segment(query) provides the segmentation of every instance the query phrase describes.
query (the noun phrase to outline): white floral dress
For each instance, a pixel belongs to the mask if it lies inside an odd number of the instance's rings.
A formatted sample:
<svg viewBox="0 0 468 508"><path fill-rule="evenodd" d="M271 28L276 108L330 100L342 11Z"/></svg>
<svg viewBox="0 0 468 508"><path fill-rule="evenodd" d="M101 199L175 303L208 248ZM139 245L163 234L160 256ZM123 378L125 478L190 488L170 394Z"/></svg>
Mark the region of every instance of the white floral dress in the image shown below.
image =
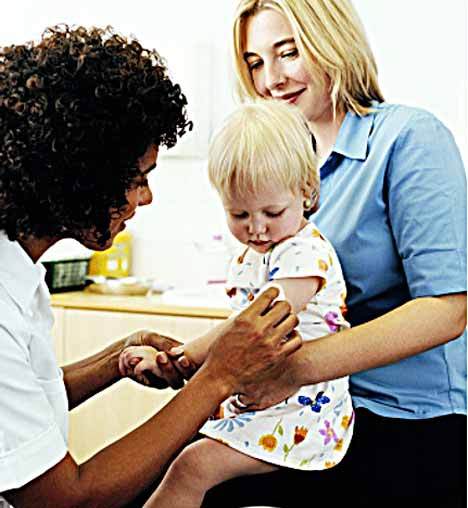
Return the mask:
<svg viewBox="0 0 468 508"><path fill-rule="evenodd" d="M276 465L307 470L320 470L334 466L342 459L350 443L354 422L351 398L348 389L348 377L303 387L296 393L277 405L262 411L247 412L237 415L230 410L228 401L224 402L217 414L204 425L200 432L248 455ZM308 223L297 235L282 242L265 254L260 254L250 249L232 261L229 271L227 289L234 310L238 311L248 306L261 289L276 279L307 277L319 277L322 281L318 291L299 315L299 330L304 340L311 340L350 327L344 318L346 290L339 261L333 248L313 223Z"/></svg>

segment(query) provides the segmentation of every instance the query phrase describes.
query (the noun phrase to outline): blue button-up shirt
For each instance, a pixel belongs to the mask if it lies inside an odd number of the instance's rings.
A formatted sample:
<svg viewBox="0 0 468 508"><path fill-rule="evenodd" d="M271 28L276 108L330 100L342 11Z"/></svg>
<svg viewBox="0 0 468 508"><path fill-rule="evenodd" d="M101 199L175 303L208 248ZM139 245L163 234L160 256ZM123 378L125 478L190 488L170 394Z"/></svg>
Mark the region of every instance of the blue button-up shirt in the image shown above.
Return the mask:
<svg viewBox="0 0 468 508"><path fill-rule="evenodd" d="M321 189L320 208L313 216L314 221L333 244L341 261L348 290L348 319L353 326L371 320L417 297L441 295L466 291L466 177L462 161L452 135L444 125L431 114L422 110L403 106L375 103L375 111L363 118L347 112L332 153L321 168ZM351 375L351 389L355 405L365 407L381 415L405 418L419 418L466 412L466 334L455 340L397 363Z"/></svg>

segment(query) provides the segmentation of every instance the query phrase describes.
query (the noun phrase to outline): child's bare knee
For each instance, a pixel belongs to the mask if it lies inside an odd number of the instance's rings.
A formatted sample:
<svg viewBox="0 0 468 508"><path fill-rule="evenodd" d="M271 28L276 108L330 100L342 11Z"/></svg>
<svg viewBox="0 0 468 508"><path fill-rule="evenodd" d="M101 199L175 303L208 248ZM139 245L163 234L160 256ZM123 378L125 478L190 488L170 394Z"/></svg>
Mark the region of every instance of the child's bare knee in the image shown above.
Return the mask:
<svg viewBox="0 0 468 508"><path fill-rule="evenodd" d="M192 445L187 446L189 447L184 448L175 460L173 464L177 469L182 471L186 469L190 469L191 470L195 469L200 461L197 458L196 449L194 449Z"/></svg>

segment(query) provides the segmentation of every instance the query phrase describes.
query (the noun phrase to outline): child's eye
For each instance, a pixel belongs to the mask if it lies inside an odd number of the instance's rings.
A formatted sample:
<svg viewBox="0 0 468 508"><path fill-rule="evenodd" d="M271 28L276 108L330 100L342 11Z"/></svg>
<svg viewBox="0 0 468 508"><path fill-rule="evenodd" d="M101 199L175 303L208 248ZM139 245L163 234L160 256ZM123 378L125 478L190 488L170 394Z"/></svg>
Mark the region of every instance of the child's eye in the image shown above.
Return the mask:
<svg viewBox="0 0 468 508"><path fill-rule="evenodd" d="M233 213L231 212L230 214L232 218L236 219L238 220L243 219L248 217L248 213L246 212L237 213Z"/></svg>
<svg viewBox="0 0 468 508"><path fill-rule="evenodd" d="M265 212L266 216L272 218L279 217L284 213L285 209L282 210L277 212L273 212L269 211Z"/></svg>

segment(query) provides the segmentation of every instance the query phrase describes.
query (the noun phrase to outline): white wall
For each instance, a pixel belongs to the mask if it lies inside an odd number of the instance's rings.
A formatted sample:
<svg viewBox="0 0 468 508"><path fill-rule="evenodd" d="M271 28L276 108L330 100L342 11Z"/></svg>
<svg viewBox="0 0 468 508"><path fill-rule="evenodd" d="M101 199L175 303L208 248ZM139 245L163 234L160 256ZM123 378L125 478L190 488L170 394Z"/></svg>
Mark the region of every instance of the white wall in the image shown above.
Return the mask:
<svg viewBox="0 0 468 508"><path fill-rule="evenodd" d="M139 210L130 228L134 236L135 274L153 275L162 280L196 284L202 281L208 268L203 266L203 258L194 243L225 230L223 213L216 196L207 183L204 158L210 133L233 106L228 47L229 37L229 21L236 1L232 0L137 0L130 2L102 0L82 0L78 2L66 2L62 0L21 0L2 7L0 22L0 44L17 43L39 36L45 26L60 22L103 25L112 24L119 32L136 34L144 46L155 47L166 57L174 79L180 82L189 99L189 111L195 122L195 131L187 136L171 153L162 156L157 169L150 179L155 194L154 203L149 207ZM443 120L453 132L465 159L468 163L467 112L467 0L355 0L355 5L361 16L378 62L382 88L387 100L426 108Z"/></svg>

